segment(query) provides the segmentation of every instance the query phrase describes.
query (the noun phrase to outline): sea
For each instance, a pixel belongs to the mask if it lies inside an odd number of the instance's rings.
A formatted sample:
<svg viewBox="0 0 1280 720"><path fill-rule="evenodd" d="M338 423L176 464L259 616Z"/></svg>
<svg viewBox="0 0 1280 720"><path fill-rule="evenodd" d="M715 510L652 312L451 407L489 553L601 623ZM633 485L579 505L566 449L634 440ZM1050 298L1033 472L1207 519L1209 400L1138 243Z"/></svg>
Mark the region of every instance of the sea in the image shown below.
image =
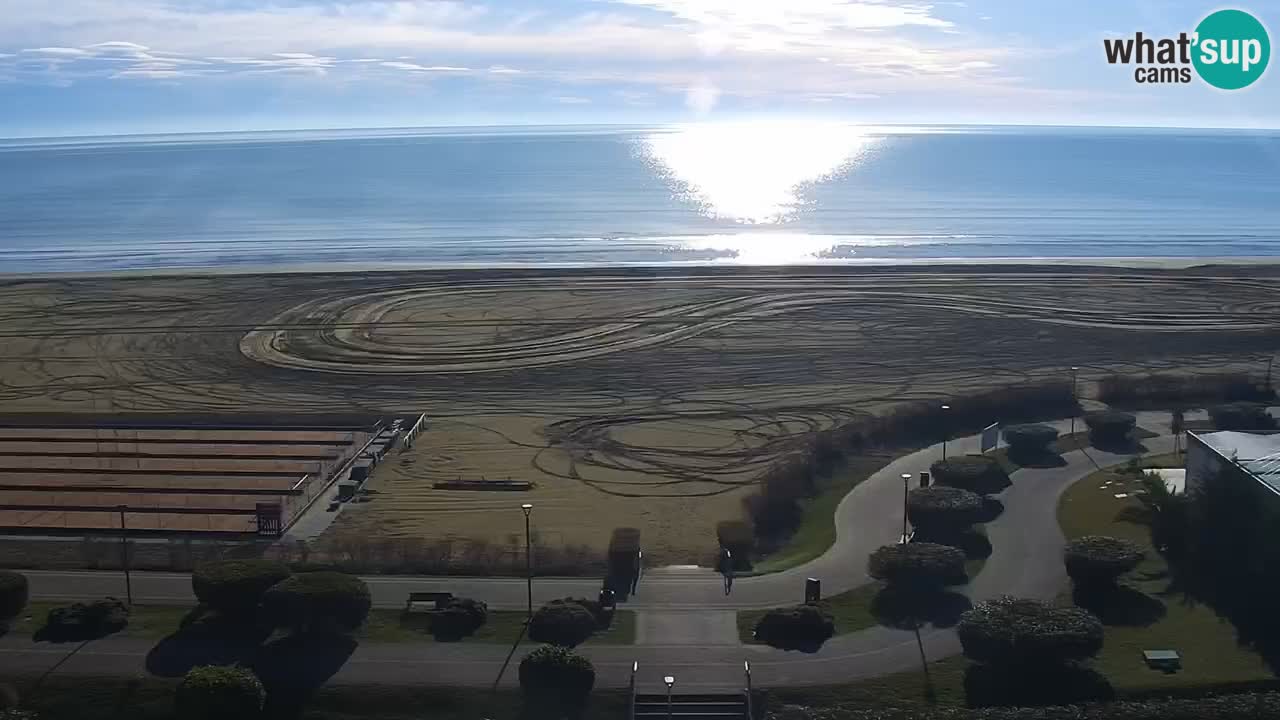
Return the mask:
<svg viewBox="0 0 1280 720"><path fill-rule="evenodd" d="M0 274L69 273L140 270L330 267L490 267L730 264L748 265L1115 259L1266 258L1280 256L1280 131L1018 127L870 126L831 124L708 123L665 127L527 127L317 131L0 140Z"/></svg>

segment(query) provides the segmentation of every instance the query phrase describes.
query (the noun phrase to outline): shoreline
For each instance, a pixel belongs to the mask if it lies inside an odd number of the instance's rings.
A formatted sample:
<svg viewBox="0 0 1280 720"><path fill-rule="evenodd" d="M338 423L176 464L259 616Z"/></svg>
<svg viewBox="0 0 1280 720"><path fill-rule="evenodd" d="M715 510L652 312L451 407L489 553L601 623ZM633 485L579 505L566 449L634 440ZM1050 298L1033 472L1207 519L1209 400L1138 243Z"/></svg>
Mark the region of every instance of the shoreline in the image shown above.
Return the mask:
<svg viewBox="0 0 1280 720"><path fill-rule="evenodd" d="M76 280L153 278L158 279L263 276L379 274L410 274L486 276L498 277L596 274L630 276L660 273L680 275L718 274L747 275L757 272L780 274L843 274L874 270L903 270L910 269L1011 272L1019 270L1043 271L1047 269L1098 270L1146 269L1153 270L1186 270L1202 268L1224 268L1280 266L1279 256L1116 257L887 258L832 262L765 264L687 262L683 263L583 263L490 265L486 264L370 263L314 263L202 266L22 273L0 272L0 281Z"/></svg>

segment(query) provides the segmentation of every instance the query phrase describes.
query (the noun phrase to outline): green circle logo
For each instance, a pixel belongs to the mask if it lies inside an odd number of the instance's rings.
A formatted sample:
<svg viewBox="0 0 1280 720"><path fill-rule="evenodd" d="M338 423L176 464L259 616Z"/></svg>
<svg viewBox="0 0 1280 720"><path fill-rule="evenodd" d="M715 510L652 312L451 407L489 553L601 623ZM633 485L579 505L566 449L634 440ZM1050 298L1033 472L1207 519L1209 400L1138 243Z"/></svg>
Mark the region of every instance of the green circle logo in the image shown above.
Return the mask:
<svg viewBox="0 0 1280 720"><path fill-rule="evenodd" d="M1197 27L1193 63L1200 77L1209 84L1220 89L1235 90L1249 86L1262 76L1268 64L1270 53L1269 37L1262 23L1249 13L1239 10L1227 9L1214 12L1202 20Z"/></svg>

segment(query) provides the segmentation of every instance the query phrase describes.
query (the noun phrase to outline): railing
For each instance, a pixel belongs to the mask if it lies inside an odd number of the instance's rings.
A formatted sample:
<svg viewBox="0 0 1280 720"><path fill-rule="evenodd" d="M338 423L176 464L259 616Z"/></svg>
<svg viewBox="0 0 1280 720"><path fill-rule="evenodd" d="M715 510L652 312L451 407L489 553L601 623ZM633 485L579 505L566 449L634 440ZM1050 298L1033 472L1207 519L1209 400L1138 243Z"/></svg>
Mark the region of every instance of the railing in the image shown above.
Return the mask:
<svg viewBox="0 0 1280 720"><path fill-rule="evenodd" d="M628 720L635 720L636 694L636 676L638 669L638 661L633 661L629 684L629 695Z"/></svg>
<svg viewBox="0 0 1280 720"><path fill-rule="evenodd" d="M745 687L746 710L747 720L754 720L753 705L753 699L752 676L749 661L744 661L744 669L746 688Z"/></svg>
<svg viewBox="0 0 1280 720"><path fill-rule="evenodd" d="M401 444L401 452L411 448L414 442L425 428L427 418L426 414L421 414L411 427L404 433Z"/></svg>

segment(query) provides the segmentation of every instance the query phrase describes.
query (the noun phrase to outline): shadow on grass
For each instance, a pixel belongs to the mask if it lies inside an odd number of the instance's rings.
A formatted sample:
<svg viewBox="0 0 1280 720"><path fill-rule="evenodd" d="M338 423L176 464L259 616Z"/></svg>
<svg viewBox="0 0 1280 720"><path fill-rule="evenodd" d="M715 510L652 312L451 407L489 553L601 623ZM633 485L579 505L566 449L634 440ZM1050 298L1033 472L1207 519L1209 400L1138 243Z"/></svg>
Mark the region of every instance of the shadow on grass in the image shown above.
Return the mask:
<svg viewBox="0 0 1280 720"><path fill-rule="evenodd" d="M1012 707L1068 705L1097 701L1106 701L1114 698L1114 690L1106 678L1092 668L1071 664L1045 667L1029 666L1008 667L979 664L972 664L965 670L964 683L967 704L971 707L1005 706Z"/></svg>
<svg viewBox="0 0 1280 720"><path fill-rule="evenodd" d="M250 666L262 682L267 692L267 701L263 717L293 717L299 714L305 702L345 664L358 646L356 640L346 635L322 633L298 633L264 644L255 655Z"/></svg>
<svg viewBox="0 0 1280 720"><path fill-rule="evenodd" d="M1067 462L1061 455L1049 449L1024 451L1015 451L1011 449L1008 454L1009 460L1022 467L1042 469L1066 466Z"/></svg>
<svg viewBox="0 0 1280 720"><path fill-rule="evenodd" d="M993 547L985 533L975 529L971 528L961 532L933 533L925 533L918 531L915 536L915 542L927 542L951 546L961 550L965 555L967 559L985 559L993 553Z"/></svg>
<svg viewBox="0 0 1280 720"><path fill-rule="evenodd" d="M1159 621L1167 614L1167 608L1162 601L1126 585L1118 585L1114 587L1084 590L1073 587L1072 597L1074 604L1093 613L1105 626L1149 626Z"/></svg>
<svg viewBox="0 0 1280 720"><path fill-rule="evenodd" d="M956 626L961 615L972 607L972 603L966 596L950 591L913 591L885 587L876 594L871 603L871 613L881 625L897 629L914 630L930 624L941 629Z"/></svg>
<svg viewBox="0 0 1280 720"><path fill-rule="evenodd" d="M982 523L987 523L993 521L1004 512L1005 507L1002 501L996 498L985 496L982 499L982 505L977 522Z"/></svg>
<svg viewBox="0 0 1280 720"><path fill-rule="evenodd" d="M258 647L270 635L270 630L259 627L251 621L244 621L212 615L203 615L198 608L184 618L178 631L162 639L147 655L146 666L150 673L163 677L180 677L193 667L203 665L228 665L240 663L252 658Z"/></svg>

